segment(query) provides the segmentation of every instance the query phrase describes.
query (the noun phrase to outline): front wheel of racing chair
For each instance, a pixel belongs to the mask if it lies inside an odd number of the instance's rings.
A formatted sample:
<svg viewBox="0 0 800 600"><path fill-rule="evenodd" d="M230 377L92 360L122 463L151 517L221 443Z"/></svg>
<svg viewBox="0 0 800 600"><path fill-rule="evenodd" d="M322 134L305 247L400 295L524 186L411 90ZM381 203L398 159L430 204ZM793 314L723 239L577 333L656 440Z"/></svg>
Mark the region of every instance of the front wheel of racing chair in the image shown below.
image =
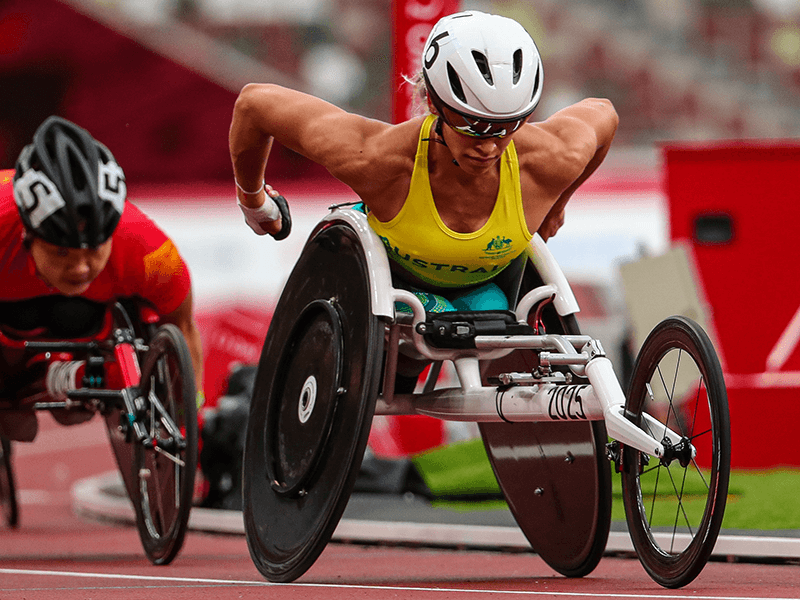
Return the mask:
<svg viewBox="0 0 800 600"><path fill-rule="evenodd" d="M136 401L137 415L147 431L148 442L134 444L133 476L137 484L136 494L132 496L136 513L138 530L147 557L155 564L163 565L171 562L182 546L187 529L194 491L194 483L197 466L198 432L195 377L188 345L179 329L171 324L162 324L156 331L142 360L140 394Z"/></svg>
<svg viewBox="0 0 800 600"><path fill-rule="evenodd" d="M553 569L568 577L582 577L592 572L601 560L606 547L610 528L612 498L610 465L605 454L607 435L604 421L573 421L565 420L549 422L481 423L479 429L496 477L512 514L534 550ZM544 307L541 317L547 334L580 335L580 330L574 312L578 307L566 280L541 240L537 235L531 245L532 258L523 256L502 275L506 280L503 285L513 307L525 293L546 283L554 283L563 295ZM536 367L536 352L529 350L517 350L511 354L491 362L485 372L486 377L511 372L529 372Z"/></svg>
<svg viewBox="0 0 800 600"><path fill-rule="evenodd" d="M352 223L345 219L325 219L313 230L284 288L274 312L261 355L248 420L243 462L243 512L247 544L256 568L271 582L287 582L297 579L313 564L332 536L349 499L363 458L378 394L385 328L372 308L371 262L377 254L374 248L366 250Z"/></svg>
<svg viewBox="0 0 800 600"><path fill-rule="evenodd" d="M11 458L11 443L9 439L4 436L0 435L0 504L6 524L12 528L16 528L19 523L19 516L15 480Z"/></svg>
<svg viewBox="0 0 800 600"><path fill-rule="evenodd" d="M621 471L624 506L631 537L641 563L653 579L665 587L676 588L690 583L704 567L714 548L722 522L727 496L730 466L730 430L726 388L719 360L708 336L698 324L684 317L672 317L657 324L643 344L635 364L625 408L628 418L663 443L667 451L661 459L624 446Z"/></svg>

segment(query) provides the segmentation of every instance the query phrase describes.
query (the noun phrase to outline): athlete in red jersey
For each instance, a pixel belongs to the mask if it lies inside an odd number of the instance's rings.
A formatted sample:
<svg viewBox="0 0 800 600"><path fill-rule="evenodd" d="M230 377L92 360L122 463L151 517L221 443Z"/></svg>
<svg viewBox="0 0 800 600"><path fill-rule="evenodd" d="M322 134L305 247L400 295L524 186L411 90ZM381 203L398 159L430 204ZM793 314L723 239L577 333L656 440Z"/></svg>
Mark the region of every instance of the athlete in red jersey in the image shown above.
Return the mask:
<svg viewBox="0 0 800 600"><path fill-rule="evenodd" d="M125 201L126 189L124 174L109 150L81 128L59 117L49 117L38 129L31 144L24 148L14 169L0 172L0 326L7 332L36 337L63 339L91 336L99 330L108 303L124 299L141 299L152 305L161 316L162 322L173 323L182 331L191 352L198 390L202 390L202 352L199 333L193 319L191 284L187 268L171 240L135 206ZM8 357L0 357L0 391L8 384L9 374L20 365L9 364Z"/></svg>
<svg viewBox="0 0 800 600"><path fill-rule="evenodd" d="M161 315L169 315L179 309L190 296L191 286L188 270L172 241L135 205L127 203L118 225L111 237L111 246L107 264L92 280L89 275L77 275L72 279L55 275L52 283L47 277L49 263L46 259L40 269L34 259L35 255L28 246L37 246L37 241L27 245L24 239L25 231L13 197L13 170L0 171L0 249L0 273L3 283L0 293L0 302L60 294L67 296L76 295L99 302L108 302L120 297L139 296L149 301Z"/></svg>

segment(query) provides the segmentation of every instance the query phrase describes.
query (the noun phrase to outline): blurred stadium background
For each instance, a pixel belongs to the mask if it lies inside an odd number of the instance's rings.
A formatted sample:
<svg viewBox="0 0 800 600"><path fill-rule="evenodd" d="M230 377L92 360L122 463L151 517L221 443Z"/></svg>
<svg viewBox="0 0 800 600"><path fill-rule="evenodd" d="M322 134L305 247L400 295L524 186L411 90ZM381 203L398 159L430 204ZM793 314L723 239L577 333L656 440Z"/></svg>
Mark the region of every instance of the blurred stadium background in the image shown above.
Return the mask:
<svg viewBox="0 0 800 600"><path fill-rule="evenodd" d="M392 119L392 0L4 0L0 4L0 168L12 168L20 150L46 116L57 113L82 125L110 147L128 176L129 196L172 235L191 268L205 346L216 362L207 373L207 396L218 396L229 360L256 360L272 306L310 230L330 204L351 198L349 191L314 164L276 144L269 167L269 179L290 201L296 222L293 237L280 244L250 234L235 206L227 137L233 101L247 82L275 82L318 95L348 110L387 121ZM796 0L462 0L460 6L516 17L538 41L545 67L545 92L534 118L542 118L585 96L610 97L621 116L617 139L605 163L569 204L566 226L549 244L579 294L585 331L601 338L618 366L631 329L619 278L619 264L644 256L662 254L669 246L669 217L663 182L662 147L673 143L800 138L800 3Z"/></svg>
<svg viewBox="0 0 800 600"><path fill-rule="evenodd" d="M54 112L83 124L112 149L127 173L132 200L182 206L193 200L217 199L200 212L179 211L199 217L211 207L229 216L231 176L226 137L233 101L244 83L272 81L313 93L347 109L382 120L390 120L393 93L391 0L5 0L0 6L0 165L10 167L40 121ZM620 114L620 129L607 162L575 199L567 226L552 245L567 272L609 278L614 256L664 249L666 227L661 202L660 145L673 141L790 138L800 135L800 2L791 0L461 0L461 7L482 9L514 17L526 26L541 47L545 66L545 94L535 117L542 118L585 95L611 98ZM270 176L301 212L309 193L324 204L326 194L337 196L348 193L320 168L279 146L270 161ZM204 255L215 258L211 273L185 248L196 264L199 302L216 301L230 290L237 256L271 244L248 239L248 251L234 252L235 245L250 232L240 229L214 238L229 241ZM635 220L621 224L608 207L616 203L635 208ZM262 300L272 281L240 291ZM601 205L585 199L597 193L606 201ZM280 257L293 256L289 248L281 248ZM217 225L222 214L205 219ZM436 5L438 0L422 0L421 4Z"/></svg>
<svg viewBox="0 0 800 600"><path fill-rule="evenodd" d="M11 168L20 150L46 115L57 113L80 123L110 147L127 173L132 200L186 206L186 201L224 198L232 184L226 137L233 101L243 85L251 81L280 83L321 96L340 106L377 119L390 120L393 93L391 0L5 0L0 6L0 165ZM576 199L569 222L553 246L567 271L608 277L611 254L664 249L665 223L660 206L661 184L660 145L673 141L790 138L800 136L800 3L793 0L461 0L460 7L481 9L515 17L529 29L541 48L545 66L545 94L535 117L542 118L584 96L610 97L620 114L620 128L609 158ZM301 212L309 194L324 204L326 194L337 196L348 193L317 166L281 147L274 150L268 173ZM210 283L236 264L232 243L211 253L221 270L206 277L198 271L199 300L217 300L211 289L230 290L231 276L219 287ZM620 227L612 216L598 228L597 217L609 214L609 202L637 207L638 220ZM596 194L606 201L598 215L585 197ZM573 236L582 238L580 254L567 253L565 246L574 246ZM226 215L232 202L211 202ZM245 237L247 230L240 229L219 238ZM587 230L605 230L601 240ZM263 300L263 285L253 294ZM219 213L206 219L218 224Z"/></svg>

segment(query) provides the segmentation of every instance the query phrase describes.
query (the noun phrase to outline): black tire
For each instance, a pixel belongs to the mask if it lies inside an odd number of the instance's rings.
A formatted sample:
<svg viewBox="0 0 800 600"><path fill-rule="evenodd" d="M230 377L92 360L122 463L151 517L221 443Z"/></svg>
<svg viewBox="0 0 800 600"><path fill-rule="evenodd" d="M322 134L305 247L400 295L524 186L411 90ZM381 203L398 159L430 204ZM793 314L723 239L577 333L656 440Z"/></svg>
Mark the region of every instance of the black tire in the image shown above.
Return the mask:
<svg viewBox="0 0 800 600"><path fill-rule="evenodd" d="M567 577L585 577L596 568L605 551L611 524L612 490L610 464L605 455L605 446L608 440L604 421L579 421L575 422L503 423L480 423L479 427L490 461L503 494L515 519L536 553L554 570ZM535 366L535 352L520 350L492 363L487 370L487 375L511 371L528 371ZM559 316L551 304L542 313L547 333L580 335L580 329L574 315ZM532 263L528 261L522 282L522 294L543 284Z"/></svg>
<svg viewBox="0 0 800 600"><path fill-rule="evenodd" d="M329 541L345 509L363 458L379 389L380 369L385 328L371 312L369 275L365 255L358 236L346 224L329 225L313 233L288 280L273 315L260 360L249 414L243 464L243 511L247 544L256 568L270 581L284 582L296 580L313 564Z"/></svg>
<svg viewBox="0 0 800 600"><path fill-rule="evenodd" d="M153 564L162 565L170 563L181 549L187 528L193 498L198 448L198 427L196 409L196 385L189 348L180 330L170 323L158 328L143 359L140 392L141 412L136 415L152 439L157 440L161 452L134 441L133 477L137 482L137 489L132 499L136 513L137 527L147 557ZM174 438L165 425L164 413L179 428L185 443L177 446ZM156 399L162 405L163 411L156 404Z"/></svg>
<svg viewBox="0 0 800 600"><path fill-rule="evenodd" d="M16 487L12 464L11 441L4 436L0 436L0 506L7 526L14 528L18 527L19 523L19 517L18 504L16 494Z"/></svg>
<svg viewBox="0 0 800 600"><path fill-rule="evenodd" d="M648 574L661 585L668 588L678 588L691 582L703 569L714 548L722 522L727 496L730 467L730 428L726 388L720 364L710 339L697 323L685 317L670 317L657 325L643 344L636 361L626 402L627 417L662 442L667 429L659 431L660 425L647 424L642 416L645 412L686 440L676 444L671 456L660 460L624 446L622 460L622 490L627 523L637 555ZM697 450L692 457L691 446Z"/></svg>

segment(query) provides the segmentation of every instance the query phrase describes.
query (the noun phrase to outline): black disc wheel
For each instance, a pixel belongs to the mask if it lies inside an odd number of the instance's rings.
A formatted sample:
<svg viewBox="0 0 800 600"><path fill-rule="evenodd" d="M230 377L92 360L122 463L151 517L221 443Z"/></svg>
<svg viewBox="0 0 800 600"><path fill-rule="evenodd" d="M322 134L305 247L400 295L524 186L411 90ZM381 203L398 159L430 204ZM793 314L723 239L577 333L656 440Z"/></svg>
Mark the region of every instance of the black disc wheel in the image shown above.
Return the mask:
<svg viewBox="0 0 800 600"><path fill-rule="evenodd" d="M730 433L727 395L721 367L710 339L698 324L684 317L671 317L658 324L644 342L635 364L626 403L627 416L666 447L665 455L661 458L624 446L622 461L622 490L627 522L636 552L645 569L655 581L665 587L676 588L688 584L701 572L712 552L721 526L727 497L730 466Z"/></svg>
<svg viewBox="0 0 800 600"><path fill-rule="evenodd" d="M567 577L583 577L592 572L601 560L607 544L611 520L612 493L610 464L605 456L606 430L603 421L561 421L555 422L481 423L479 427L493 470L512 514L534 550L554 570ZM528 350L519 350L489 364L486 375L495 375L505 372L530 372L536 365L536 353ZM547 305L542 315L547 333L579 335L580 330L574 315L559 316L551 305ZM522 293L542 285L541 279L529 262L522 280ZM587 383L577 378L573 387Z"/></svg>
<svg viewBox="0 0 800 600"><path fill-rule="evenodd" d="M139 534L147 557L155 564L169 564L178 553L185 537L194 491L194 479L197 466L198 432L195 378L188 346L179 329L170 323L160 326L150 343L143 360L140 396L137 400L137 417L148 437L143 443L134 442L134 476L137 482L137 489L132 499L135 507Z"/></svg>
<svg viewBox="0 0 800 600"><path fill-rule="evenodd" d="M253 563L267 579L277 582L293 581L312 565L330 539L349 499L364 454L378 392L384 327L371 312L369 281L364 251L356 234L345 224L335 224L313 233L290 277L274 313L261 356L248 421L243 470L243 508L246 536Z"/></svg>
<svg viewBox="0 0 800 600"><path fill-rule="evenodd" d="M12 465L11 454L11 444L9 439L4 436L0 436L0 506L7 526L15 528L19 525L19 515L15 481Z"/></svg>

